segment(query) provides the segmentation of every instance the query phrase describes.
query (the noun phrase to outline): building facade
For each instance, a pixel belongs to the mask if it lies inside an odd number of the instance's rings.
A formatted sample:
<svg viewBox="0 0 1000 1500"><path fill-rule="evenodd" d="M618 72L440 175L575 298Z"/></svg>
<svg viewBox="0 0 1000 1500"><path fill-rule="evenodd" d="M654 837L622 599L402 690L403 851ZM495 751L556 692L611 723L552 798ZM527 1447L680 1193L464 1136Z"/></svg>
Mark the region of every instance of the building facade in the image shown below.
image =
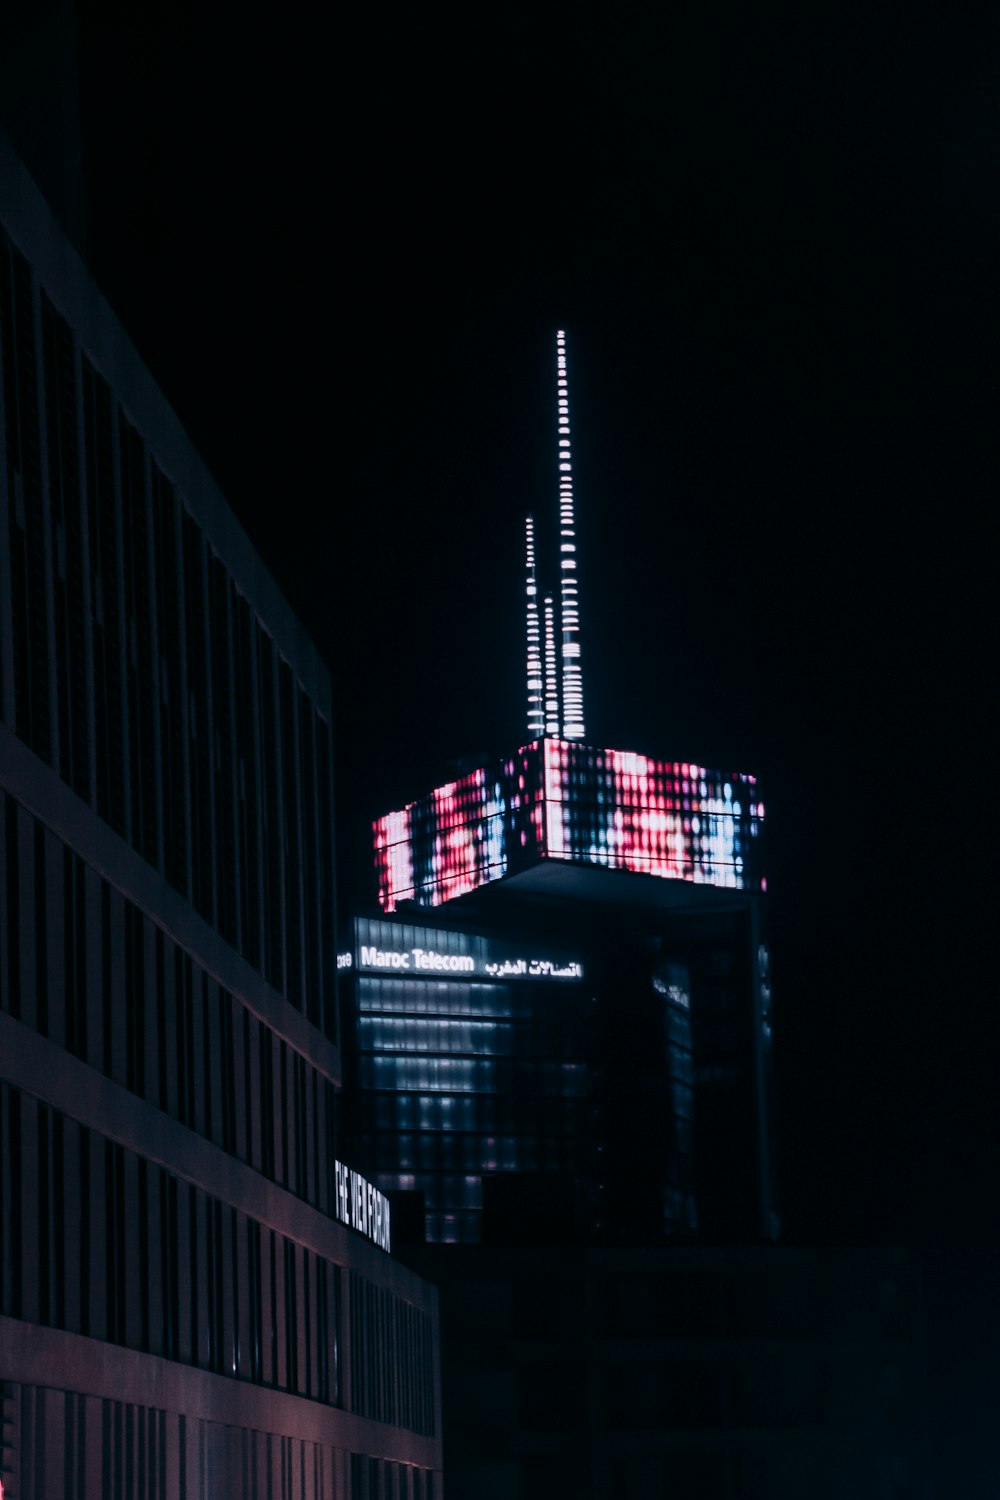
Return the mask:
<svg viewBox="0 0 1000 1500"><path fill-rule="evenodd" d="M540 939L512 940L381 916L353 919L340 955L345 1035L344 1131L352 1153L401 1210L405 1196L411 1198L408 1234L428 1242L478 1244L484 1240L485 1197L500 1179L531 1177L584 1191L593 1174L589 1108L592 1010L583 961L577 956ZM575 1211L584 1216L590 1211L582 1197Z"/></svg>
<svg viewBox="0 0 1000 1500"><path fill-rule="evenodd" d="M771 1137L771 1039L767 949L756 901L727 893L694 911L643 903L635 889L621 909L591 891L575 869L560 896L547 878L545 900L501 880L434 910L414 906L390 915L356 916L345 930L340 956L345 1050L344 1131L352 1152L384 1192L412 1196L408 1233L431 1243L567 1243L762 1242L778 1233ZM647 899L666 889L654 880L645 884Z"/></svg>
<svg viewBox="0 0 1000 1500"><path fill-rule="evenodd" d="M8 1500L90 1499L103 1494L313 1500L336 1496L433 1497L441 1487L436 1293L389 1254L389 1220L375 1194L339 1160L335 1101L342 1082L336 992L330 681L325 668L20 162L0 138L0 1197L0 1471Z"/></svg>

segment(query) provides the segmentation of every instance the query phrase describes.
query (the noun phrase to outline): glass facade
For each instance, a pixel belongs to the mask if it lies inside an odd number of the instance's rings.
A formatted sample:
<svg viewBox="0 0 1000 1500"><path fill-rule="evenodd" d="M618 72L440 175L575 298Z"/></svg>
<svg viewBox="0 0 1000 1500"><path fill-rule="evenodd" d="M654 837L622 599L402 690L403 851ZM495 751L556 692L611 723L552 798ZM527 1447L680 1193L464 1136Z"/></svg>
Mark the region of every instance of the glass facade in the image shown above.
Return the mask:
<svg viewBox="0 0 1000 1500"><path fill-rule="evenodd" d="M581 959L528 943L524 946L379 919L359 918L354 922L351 948L340 956L355 1031L353 1088L344 1092L355 1108L352 1146L381 1190L423 1194L425 1235L429 1242L478 1242L482 1237L483 1178L500 1173L580 1174L587 1145L588 1044L589 1002Z"/></svg>
<svg viewBox="0 0 1000 1500"><path fill-rule="evenodd" d="M558 860L749 892L764 891L759 849L764 810L753 775L712 771L688 762L656 760L636 753L588 747L546 737L521 748L514 756L482 768L376 820L373 831L380 906L390 913L401 899L432 907L545 860Z"/></svg>
<svg viewBox="0 0 1000 1500"><path fill-rule="evenodd" d="M14 1500L247 1496L249 1500L312 1500L380 1494L433 1500L441 1469L436 1293L390 1256L385 1219L344 1220L334 1116L342 1069L337 1036L332 814L331 687L328 673L117 323L0 133L0 1418L0 1487Z"/></svg>
<svg viewBox="0 0 1000 1500"><path fill-rule="evenodd" d="M11 683L0 693L0 718L277 990L331 1038L336 1035L330 938L333 928L332 758L330 713L283 651L156 452L13 241L0 229L0 374L5 538L10 580L1 620L10 632Z"/></svg>
<svg viewBox="0 0 1000 1500"><path fill-rule="evenodd" d="M334 1077L318 1062L319 1050L304 1031L298 1047L258 1015L145 912L0 787L0 1011L65 1050L110 1081L326 1215L335 1215Z"/></svg>
<svg viewBox="0 0 1000 1500"><path fill-rule="evenodd" d="M568 1233L579 1241L612 1243L771 1238L776 1233L769 1139L771 1079L767 952L758 897L732 902L694 912L669 910L623 925L571 900L546 907L544 928L580 948L551 949L515 933L526 912L500 909L489 936L422 925L394 916L356 918L340 957L345 1032L344 1147L384 1193L413 1195L392 1212L429 1243L513 1243L520 1214L540 1243Z"/></svg>

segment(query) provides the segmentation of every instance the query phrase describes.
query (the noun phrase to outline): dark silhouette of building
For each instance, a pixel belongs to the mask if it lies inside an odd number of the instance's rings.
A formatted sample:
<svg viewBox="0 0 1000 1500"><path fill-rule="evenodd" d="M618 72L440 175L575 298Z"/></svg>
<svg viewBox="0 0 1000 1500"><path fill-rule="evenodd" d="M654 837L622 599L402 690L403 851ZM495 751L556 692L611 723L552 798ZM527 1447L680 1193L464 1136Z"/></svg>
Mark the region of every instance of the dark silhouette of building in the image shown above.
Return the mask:
<svg viewBox="0 0 1000 1500"><path fill-rule="evenodd" d="M428 1246L408 1252L411 1264L441 1284L445 1460L449 1500L543 1500L563 1495L579 1500L881 1500L930 1500L922 1283L911 1256L897 1250L800 1249L781 1247L576 1248L541 1244L517 1248Z"/></svg>
<svg viewBox="0 0 1000 1500"><path fill-rule="evenodd" d="M342 1080L336 998L330 677L18 158L0 137L0 1346L1 1472L8 1500L92 1500L101 1495L305 1500L383 1494L423 1500L439 1492L441 1467L436 1292L392 1257L389 1207L373 1187L339 1160L334 1104Z"/></svg>

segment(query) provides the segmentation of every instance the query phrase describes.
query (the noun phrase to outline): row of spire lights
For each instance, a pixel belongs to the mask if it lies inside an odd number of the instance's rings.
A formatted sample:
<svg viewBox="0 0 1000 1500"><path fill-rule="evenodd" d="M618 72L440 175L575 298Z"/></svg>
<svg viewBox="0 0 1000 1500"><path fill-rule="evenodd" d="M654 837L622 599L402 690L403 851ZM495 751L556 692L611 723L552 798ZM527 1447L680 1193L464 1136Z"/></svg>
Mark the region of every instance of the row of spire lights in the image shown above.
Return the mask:
<svg viewBox="0 0 1000 1500"><path fill-rule="evenodd" d="M533 517L526 517L528 732L532 739L544 734L579 740L584 739L583 702L579 632L579 605L565 331L557 331L557 380L560 570L561 695L556 652L555 600L551 594L544 595L540 622Z"/></svg>

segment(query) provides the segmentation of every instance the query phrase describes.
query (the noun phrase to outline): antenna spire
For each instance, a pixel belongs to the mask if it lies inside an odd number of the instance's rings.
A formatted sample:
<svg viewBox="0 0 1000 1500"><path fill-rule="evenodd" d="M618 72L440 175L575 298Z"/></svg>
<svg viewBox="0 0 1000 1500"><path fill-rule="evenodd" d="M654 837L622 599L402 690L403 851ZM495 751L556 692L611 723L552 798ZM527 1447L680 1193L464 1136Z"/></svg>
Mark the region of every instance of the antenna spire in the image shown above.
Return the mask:
<svg viewBox="0 0 1000 1500"><path fill-rule="evenodd" d="M564 738L581 740L585 737L580 650L578 580L568 397L568 387L565 331L559 330L556 337L557 352L558 452L559 490L560 583L561 649L561 733Z"/></svg>
<svg viewBox="0 0 1000 1500"><path fill-rule="evenodd" d="M540 627L535 558L534 525L533 515L526 516L526 585L527 607L527 723L529 739L537 739L545 734L545 724Z"/></svg>
<svg viewBox="0 0 1000 1500"><path fill-rule="evenodd" d="M560 737L559 706L556 657L554 613L554 602L552 594L546 594L543 601L544 621L545 704L545 735Z"/></svg>

